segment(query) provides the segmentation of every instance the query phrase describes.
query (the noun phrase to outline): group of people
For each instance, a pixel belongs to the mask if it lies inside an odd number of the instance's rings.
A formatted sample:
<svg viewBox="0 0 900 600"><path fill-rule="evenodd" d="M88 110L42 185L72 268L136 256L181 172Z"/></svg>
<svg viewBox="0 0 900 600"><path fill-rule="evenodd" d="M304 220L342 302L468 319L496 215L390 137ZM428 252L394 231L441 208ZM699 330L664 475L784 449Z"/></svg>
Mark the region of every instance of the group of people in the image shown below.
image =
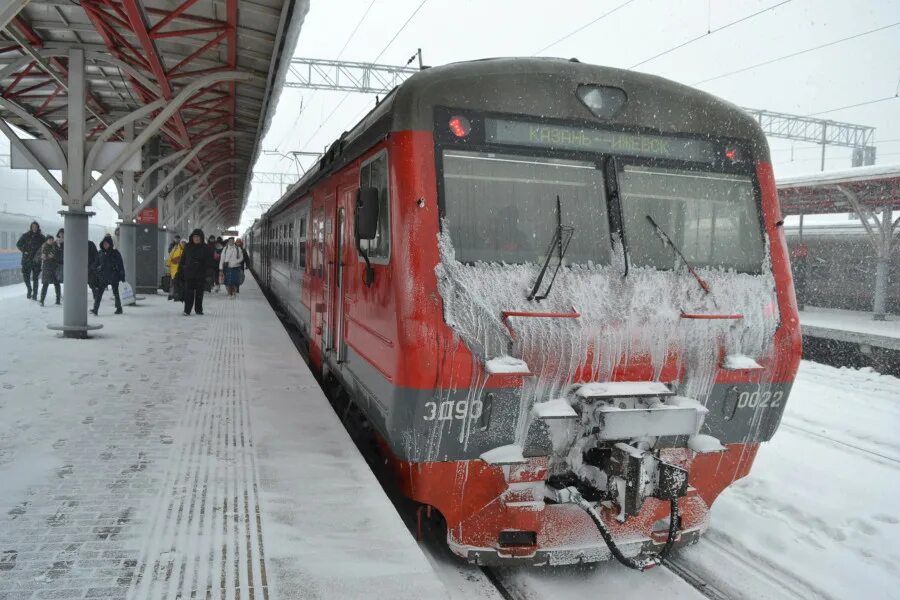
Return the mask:
<svg viewBox="0 0 900 600"><path fill-rule="evenodd" d="M60 229L55 236L43 234L38 221L33 221L28 230L18 240L17 247L22 254L21 264L23 277L26 285L28 299L39 300L40 305L44 306L48 287L53 284L55 292L57 305L61 304L61 284L63 280L64 248L64 229ZM88 241L88 283L92 291L94 303L91 313L97 316L104 291L108 287L112 287L116 308L115 314L123 314L118 284L125 281L124 264L120 253L114 247L112 236L107 234L101 242L99 250L92 241ZM41 282L40 297L38 299L38 281L39 277Z"/></svg>
<svg viewBox="0 0 900 600"><path fill-rule="evenodd" d="M226 240L211 235L206 240L202 230L194 229L186 242L177 235L170 249L166 262L171 280L169 299L184 302L183 314L188 317L192 311L199 315L203 315L203 295L224 283L226 287L229 297L233 298L239 292L247 262L243 243L240 239L230 238Z"/></svg>
<svg viewBox="0 0 900 600"><path fill-rule="evenodd" d="M60 229L55 236L43 233L38 222L34 221L30 225L29 230L21 235L16 245L22 255L21 264L22 272L26 285L28 299L38 300L38 284L39 278L41 283L39 304L43 307L49 285L53 284L56 295L56 304L61 304L61 289L63 261L64 230Z"/></svg>
<svg viewBox="0 0 900 600"><path fill-rule="evenodd" d="M172 282L169 299L184 302L184 315L190 315L192 311L203 316L203 293L224 284L230 298L239 293L248 260L241 239L230 238L226 240L211 235L207 241L202 230L196 228L186 241L177 236L170 247L166 263ZM38 221L34 221L16 244L22 255L22 271L29 299L38 300L38 278L42 283L39 302L43 307L49 285L53 284L56 295L56 304L61 304L61 289L64 255L64 230L60 229L55 236L42 234ZM112 236L107 234L100 243L99 249L92 241L88 241L88 284L92 291L94 301L91 313L97 316L105 289L111 287L115 301L115 314L123 314L119 284L125 281L125 269L121 253L115 248Z"/></svg>

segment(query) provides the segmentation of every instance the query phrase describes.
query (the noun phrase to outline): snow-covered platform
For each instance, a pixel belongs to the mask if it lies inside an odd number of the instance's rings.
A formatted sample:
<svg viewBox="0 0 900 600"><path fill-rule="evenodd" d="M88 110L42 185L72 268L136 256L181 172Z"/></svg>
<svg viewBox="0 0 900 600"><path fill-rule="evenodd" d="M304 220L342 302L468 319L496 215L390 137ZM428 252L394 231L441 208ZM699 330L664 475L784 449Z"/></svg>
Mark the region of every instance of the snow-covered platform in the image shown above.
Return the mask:
<svg viewBox="0 0 900 600"><path fill-rule="evenodd" d="M105 301L98 320L105 326L90 340L61 339L45 326L60 319L61 307L42 307L25 299L24 285L0 288L0 334L4 348L0 365L0 600L58 598L257 598L440 598L446 596L432 569L347 434L257 286L249 277L237 300L211 294L205 299L206 316L183 317L179 306L154 295L117 317Z"/></svg>
<svg viewBox="0 0 900 600"><path fill-rule="evenodd" d="M900 351L900 318L895 315L888 315L886 321L875 321L870 313L855 311L807 306L800 314L802 332L804 336L834 340L868 346Z"/></svg>

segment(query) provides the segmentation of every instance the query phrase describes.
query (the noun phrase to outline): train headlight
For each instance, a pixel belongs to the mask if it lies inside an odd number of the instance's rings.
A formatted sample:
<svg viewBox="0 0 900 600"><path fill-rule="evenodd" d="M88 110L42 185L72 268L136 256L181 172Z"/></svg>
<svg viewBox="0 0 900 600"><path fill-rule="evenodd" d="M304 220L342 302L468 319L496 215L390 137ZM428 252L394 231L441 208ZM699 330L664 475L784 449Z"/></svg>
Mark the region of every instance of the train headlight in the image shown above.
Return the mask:
<svg viewBox="0 0 900 600"><path fill-rule="evenodd" d="M583 104L598 118L609 118L616 114L624 105L626 101L626 95L624 91L618 88L611 87L592 84L583 84L578 86L576 94Z"/></svg>
<svg viewBox="0 0 900 600"><path fill-rule="evenodd" d="M464 138L471 132L471 123L465 116L452 116L448 123L448 127L452 134L458 138Z"/></svg>

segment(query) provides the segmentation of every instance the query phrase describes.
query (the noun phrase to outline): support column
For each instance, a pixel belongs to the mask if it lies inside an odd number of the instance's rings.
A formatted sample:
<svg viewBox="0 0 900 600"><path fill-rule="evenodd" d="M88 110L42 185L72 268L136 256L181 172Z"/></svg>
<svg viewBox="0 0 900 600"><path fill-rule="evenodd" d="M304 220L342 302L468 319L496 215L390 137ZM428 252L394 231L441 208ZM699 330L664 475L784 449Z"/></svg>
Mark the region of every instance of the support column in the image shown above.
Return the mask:
<svg viewBox="0 0 900 600"><path fill-rule="evenodd" d="M873 316L874 320L882 321L886 320L887 293L889 282L889 274L892 234L892 212L890 208L885 208L882 213L881 226L881 237L876 260L876 277L873 310Z"/></svg>
<svg viewBox="0 0 900 600"><path fill-rule="evenodd" d="M87 325L87 276L89 216L94 213L85 212L85 186L84 167L85 145L85 59L83 49L70 49L68 60L68 126L66 192L65 204L69 210L63 211L66 242L64 248L64 273L65 289L62 326L48 325L50 329L61 330L64 337L84 339L90 330L99 329L102 325Z"/></svg>
<svg viewBox="0 0 900 600"><path fill-rule="evenodd" d="M119 247L122 254L125 271L126 282L136 291L136 254L135 250L136 244L136 224L129 222L123 222L119 224Z"/></svg>
<svg viewBox="0 0 900 600"><path fill-rule="evenodd" d="M119 201L122 212L122 221L119 225L119 249L123 259L126 281L132 288L136 290L136 273L135 262L136 250L135 246L136 242L134 231L135 186L134 173L126 170L122 175L122 196ZM125 141L131 143L134 138L134 124L130 122L124 126Z"/></svg>

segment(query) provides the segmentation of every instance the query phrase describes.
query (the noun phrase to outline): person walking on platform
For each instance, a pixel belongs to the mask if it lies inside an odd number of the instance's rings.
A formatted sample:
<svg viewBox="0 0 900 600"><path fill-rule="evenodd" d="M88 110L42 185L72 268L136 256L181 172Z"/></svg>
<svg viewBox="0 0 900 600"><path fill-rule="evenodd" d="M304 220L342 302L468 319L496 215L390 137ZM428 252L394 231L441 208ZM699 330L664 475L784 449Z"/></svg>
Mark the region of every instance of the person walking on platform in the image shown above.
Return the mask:
<svg viewBox="0 0 900 600"><path fill-rule="evenodd" d="M41 271L40 254L40 250L45 241L45 237L41 231L40 226L37 221L33 221L30 225L29 231L23 234L19 239L16 245L17 249L22 253L21 268L27 291L27 298L37 300L38 290L38 279Z"/></svg>
<svg viewBox="0 0 900 600"><path fill-rule="evenodd" d="M42 267L41 278L42 284L40 298L40 305L44 306L45 299L48 287L52 282L56 295L56 305L61 304L61 291L60 284L57 274L57 269L61 260L62 250L56 240L52 235L48 235L45 242L42 246L40 251Z"/></svg>
<svg viewBox="0 0 900 600"><path fill-rule="evenodd" d="M114 314L122 314L123 310L119 293L119 283L125 281L125 273L123 260L121 254L114 247L113 239L110 235L106 235L101 242L99 253L94 267L97 274L98 282L97 291L94 297L94 306L90 313L97 315L103 294L107 286L111 286L113 291L116 309Z"/></svg>
<svg viewBox="0 0 900 600"><path fill-rule="evenodd" d="M241 239L237 239L235 242L236 247L240 249L242 257L242 263L238 286L236 286L235 293L239 293L240 287L244 282L246 269L247 269L248 261L247 253L244 247L243 241Z"/></svg>
<svg viewBox="0 0 900 600"><path fill-rule="evenodd" d="M169 245L167 251L169 253L171 253L174 248L180 245L181 239L180 235L176 234L173 239L173 240Z"/></svg>
<svg viewBox="0 0 900 600"><path fill-rule="evenodd" d="M204 235L202 230L196 229L191 233L189 243L185 246L181 259L179 269L177 274L183 287L184 299L184 315L189 316L193 308L198 315L203 315L203 297L206 278L209 271L216 269L212 248L204 241Z"/></svg>
<svg viewBox="0 0 900 600"><path fill-rule="evenodd" d="M168 297L169 300L175 299L178 294L176 294L176 286L180 284L176 278L179 268L180 261L183 254L184 245L179 238L175 245L171 248L165 264L169 271L170 279L170 291Z"/></svg>
<svg viewBox="0 0 900 600"><path fill-rule="evenodd" d="M87 279L88 285L91 290L93 299L96 299L99 286L99 279L95 266L99 253L96 244L90 240L88 242L88 268Z"/></svg>
<svg viewBox="0 0 900 600"><path fill-rule="evenodd" d="M60 228L56 235L56 241L59 248L59 257L56 277L59 283L63 284L64 258L64 228Z"/></svg>
<svg viewBox="0 0 900 600"><path fill-rule="evenodd" d="M213 292L214 287L218 285L217 274L217 270L214 266L206 273L205 280L205 292ZM219 252L216 248L216 236L210 235L206 243L207 246L211 251L214 264L217 265L220 259Z"/></svg>
<svg viewBox="0 0 900 600"><path fill-rule="evenodd" d="M240 278L243 267L244 259L242 251L235 243L234 238L228 238L227 242L221 254L219 266L220 270L224 273L224 281L229 297L234 297L236 290L240 284Z"/></svg>

